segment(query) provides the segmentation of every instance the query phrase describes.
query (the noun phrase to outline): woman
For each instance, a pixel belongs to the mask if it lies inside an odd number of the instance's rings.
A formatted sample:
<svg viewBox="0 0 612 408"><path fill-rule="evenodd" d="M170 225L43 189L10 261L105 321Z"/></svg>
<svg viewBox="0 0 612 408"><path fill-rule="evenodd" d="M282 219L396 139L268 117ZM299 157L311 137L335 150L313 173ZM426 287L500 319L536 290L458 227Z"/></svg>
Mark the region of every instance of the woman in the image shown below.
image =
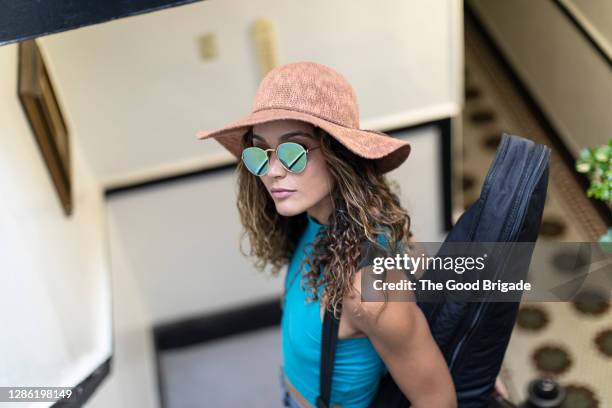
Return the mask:
<svg viewBox="0 0 612 408"><path fill-rule="evenodd" d="M283 302L281 383L285 390L286 407L314 407L319 391L319 371L322 319L326 308L335 312L342 306L333 376L330 406L367 407L374 397L380 379L387 369L414 407L456 407L454 387L445 362L430 333L425 319L415 302L361 302L361 270L358 266L363 256L363 243L396 244L406 241L410 234L410 218L387 183L384 174L400 165L409 156L410 144L379 132L359 129L357 101L353 89L342 75L328 67L312 62L299 62L278 67L269 72L260 84L251 115L219 130L197 132L200 139L213 137L241 160L238 166L238 208L258 269L271 265L275 275L288 263Z"/></svg>

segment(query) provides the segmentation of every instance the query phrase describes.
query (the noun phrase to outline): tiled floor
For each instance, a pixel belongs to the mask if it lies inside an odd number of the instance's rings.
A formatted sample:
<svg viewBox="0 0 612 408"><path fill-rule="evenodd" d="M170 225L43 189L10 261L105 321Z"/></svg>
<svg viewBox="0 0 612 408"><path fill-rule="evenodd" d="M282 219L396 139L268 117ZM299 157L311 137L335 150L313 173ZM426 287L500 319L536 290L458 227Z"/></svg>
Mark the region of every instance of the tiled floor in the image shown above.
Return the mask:
<svg viewBox="0 0 612 408"><path fill-rule="evenodd" d="M512 336L502 370L502 377L506 383L513 403L523 401L529 381L539 376L550 375L566 386L569 395L563 407L612 407L612 313L609 304L597 304L601 309L581 310L575 303L550 302L523 304L519 316L519 322ZM553 147L546 129L537 119L511 81L507 72L467 15L465 29L466 49L466 104L463 116L464 163L463 194L465 207L477 198L484 178L494 156L502 132L519 135ZM607 228L606 224L583 193L582 188L571 175L573 169L563 163L557 151L552 151L548 195L539 239L573 242L594 242Z"/></svg>

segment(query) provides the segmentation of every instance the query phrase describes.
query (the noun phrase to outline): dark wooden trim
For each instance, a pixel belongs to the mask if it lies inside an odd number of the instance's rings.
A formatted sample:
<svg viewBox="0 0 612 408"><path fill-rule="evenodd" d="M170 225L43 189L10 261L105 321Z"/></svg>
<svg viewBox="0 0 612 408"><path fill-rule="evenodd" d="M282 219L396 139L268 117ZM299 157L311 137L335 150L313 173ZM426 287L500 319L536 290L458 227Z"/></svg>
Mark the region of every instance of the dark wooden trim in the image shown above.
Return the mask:
<svg viewBox="0 0 612 408"><path fill-rule="evenodd" d="M270 299L245 305L214 313L173 322L155 325L152 331L154 346L154 361L157 377L158 393L161 407L167 407L164 381L161 369L161 352L202 343L224 337L247 332L280 324L282 313L280 305L281 297L272 297Z"/></svg>
<svg viewBox="0 0 612 408"><path fill-rule="evenodd" d="M240 333L279 323L281 314L280 305L280 299L274 298L265 301L220 312L210 315L193 317L174 322L156 325L154 329L154 339L157 350L165 350L178 348L226 336ZM443 196L444 203L443 207L446 229L452 228L451 221L451 192L450 187L451 173L451 118L446 118L438 120L386 131L384 132L395 137L404 132L434 126L440 129L441 145L440 149L441 157ZM173 181L185 177L198 176L219 170L225 171L236 166L232 164L199 172L148 182L144 185L139 185L121 188L121 191L129 191L134 188L140 188Z"/></svg>
<svg viewBox="0 0 612 408"><path fill-rule="evenodd" d="M20 1L10 0L0 0L0 46L29 39L122 18L151 12L192 3L200 0L107 0L103 1L89 0L72 1L58 0L48 0L42 1L24 0Z"/></svg>
<svg viewBox="0 0 612 408"><path fill-rule="evenodd" d="M273 297L271 299L233 308L210 314L183 319L179 321L156 325L153 329L154 342L156 350L161 351L184 347L228 336L242 333L279 324L281 319L280 297Z"/></svg>
<svg viewBox="0 0 612 408"><path fill-rule="evenodd" d="M222 172L233 171L236 169L236 162L204 169L187 172L170 176L161 177L141 182L134 183L119 187L106 189L105 192L106 197L116 196L124 193L128 193L152 187L155 187L166 184L170 184L177 181L190 179Z"/></svg>
<svg viewBox="0 0 612 408"><path fill-rule="evenodd" d="M55 91L54 86L48 73L46 65L36 41L31 40L18 43L18 66L17 93L22 108L54 186L57 196L66 216L71 216L73 212L72 172L71 163L71 136L65 123L64 116Z"/></svg>
<svg viewBox="0 0 612 408"><path fill-rule="evenodd" d="M109 374L111 370L112 356L111 356L102 363L88 376L76 386L72 388L73 394L74 396L69 400L59 400L50 407L57 408L79 408L83 406L102 382Z"/></svg>
<svg viewBox="0 0 612 408"><path fill-rule="evenodd" d="M395 136L406 131L413 131L419 129L433 126L438 128L440 132L439 144L440 150L439 160L441 175L440 185L442 186L442 211L443 227L446 233L453 228L452 211L453 206L452 199L452 170L453 166L452 157L452 140L451 125L452 117L417 124L400 128L395 128L391 130L386 130L385 133Z"/></svg>
<svg viewBox="0 0 612 408"><path fill-rule="evenodd" d="M434 126L438 128L440 132L440 154L442 197L443 201L442 214L445 231L447 232L453 227L452 218L452 192L451 188L452 178L451 129L451 118L442 118L444 119L434 120L404 127L386 130L385 133L397 137L404 132ZM218 166L184 173L166 177L162 177L119 187L106 189L104 194L107 198L141 189L153 187L181 180L206 176L220 172L235 171L237 162Z"/></svg>
<svg viewBox="0 0 612 408"><path fill-rule="evenodd" d="M452 170L453 166L452 149L452 127L451 118L440 121L439 125L441 130L441 141L440 145L442 161L441 162L441 169L442 179L441 184L443 188L443 214L444 228L446 232L450 231L454 226L452 216L453 209L452 194L452 183L453 179Z"/></svg>

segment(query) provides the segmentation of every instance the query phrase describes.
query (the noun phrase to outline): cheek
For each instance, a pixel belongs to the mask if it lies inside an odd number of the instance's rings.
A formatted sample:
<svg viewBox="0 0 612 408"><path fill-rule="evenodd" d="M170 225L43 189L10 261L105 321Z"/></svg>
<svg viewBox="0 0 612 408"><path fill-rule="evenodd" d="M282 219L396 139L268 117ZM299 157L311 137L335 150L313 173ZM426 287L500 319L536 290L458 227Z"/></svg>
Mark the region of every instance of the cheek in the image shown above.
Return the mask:
<svg viewBox="0 0 612 408"><path fill-rule="evenodd" d="M314 162L312 167L307 168L301 178L301 183L304 188L304 193L309 196L312 200L317 201L329 194L333 185L332 177L325 163Z"/></svg>
<svg viewBox="0 0 612 408"><path fill-rule="evenodd" d="M262 184L267 190L269 190L270 184L270 177L266 175L262 177L259 177L259 181L258 182Z"/></svg>

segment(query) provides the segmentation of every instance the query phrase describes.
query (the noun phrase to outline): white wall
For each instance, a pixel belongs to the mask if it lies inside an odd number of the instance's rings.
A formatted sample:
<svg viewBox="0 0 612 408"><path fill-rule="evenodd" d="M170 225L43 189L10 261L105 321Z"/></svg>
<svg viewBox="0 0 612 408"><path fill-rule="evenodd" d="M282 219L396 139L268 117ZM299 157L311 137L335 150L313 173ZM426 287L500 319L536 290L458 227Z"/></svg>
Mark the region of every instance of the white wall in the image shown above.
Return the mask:
<svg viewBox="0 0 612 408"><path fill-rule="evenodd" d="M463 96L462 2L458 0L391 0L382 2L371 0L339 1L314 0L307 2L295 0L209 0L51 35L41 39L47 54L53 62L55 78L65 86L65 101L73 109L75 119L83 130L83 143L97 175L107 186L198 168L211 161L231 159L230 154L214 142L195 140L195 132L200 129L216 128L249 113L260 78L250 27L257 17L271 18L276 30L280 63L313 60L331 66L345 75L357 92L363 127L384 130L457 115ZM199 57L198 38L208 32L216 35L220 57L209 62Z"/></svg>
<svg viewBox="0 0 612 408"><path fill-rule="evenodd" d="M256 16L272 18L278 33L280 63L311 59L331 66L342 72L357 90L363 128L385 130L458 115L462 101L463 54L461 0L428 1L424 0L377 2L370 0L347 2L259 0L255 2L210 0L51 35L38 39L59 93L93 173L106 187L187 171L232 159L217 143L195 140L196 130L217 127L248 113L260 78L249 31ZM239 229L230 173L212 175L109 198L107 205L111 263L115 338L113 373L94 395L88 407L153 407L158 405L150 330L152 324L187 317L278 294L282 281L262 278L237 251ZM418 238L438 240L441 226L438 133L430 128L405 135L414 141L411 159L394 174L404 180L403 198L413 217ZM210 63L199 59L198 37L209 32L216 33L221 56Z"/></svg>
<svg viewBox="0 0 612 408"><path fill-rule="evenodd" d="M472 5L520 77L524 81L538 103L556 127L569 150L577 157L581 148L606 144L612 133L612 116L609 111L612 104L612 77L610 67L587 41L567 17L550 1L532 1L528 0L496 1L468 0ZM610 12L610 6L599 8L603 12Z"/></svg>
<svg viewBox="0 0 612 408"><path fill-rule="evenodd" d="M75 386L111 355L111 298L104 202L101 188L84 157L77 132L72 132L71 147L74 211L70 217L65 216L44 161L17 96L17 44L0 47L0 309L2 326L0 338L0 386ZM68 127L72 126L71 115L67 111Z"/></svg>
<svg viewBox="0 0 612 408"><path fill-rule="evenodd" d="M196 316L280 295L283 279L274 279L267 273L263 275L255 270L250 261L241 255L238 248L241 226L236 206L236 187L233 169L193 178L113 195L108 198L108 209L117 229L112 238L121 243L126 270L122 270L121 277L127 272L133 280L134 292L144 296L144 306L154 324L172 321L190 316ZM389 174L389 178L400 183L402 203L411 215L414 231L420 242L443 240L442 197L438 128L431 126L405 132L402 136L410 141L414 152L404 164ZM244 247L248 249L248 240L244 240Z"/></svg>
<svg viewBox="0 0 612 408"><path fill-rule="evenodd" d="M91 398L86 406L90 408L126 407L143 408L154 408L159 406L157 376L154 358L154 349L150 311L144 303L142 289L137 281L133 268L126 253L125 246L118 231L117 221L111 212L107 213L112 275L114 338L115 344L111 374Z"/></svg>
<svg viewBox="0 0 612 408"><path fill-rule="evenodd" d="M146 308L154 324L225 309L231 306L277 295L281 288L279 280L268 281L257 273L238 251L238 240L240 228L235 202L233 170L195 179L180 181L108 197L108 209L116 224L117 236L121 241L127 264L133 273L135 286L144 296Z"/></svg>

